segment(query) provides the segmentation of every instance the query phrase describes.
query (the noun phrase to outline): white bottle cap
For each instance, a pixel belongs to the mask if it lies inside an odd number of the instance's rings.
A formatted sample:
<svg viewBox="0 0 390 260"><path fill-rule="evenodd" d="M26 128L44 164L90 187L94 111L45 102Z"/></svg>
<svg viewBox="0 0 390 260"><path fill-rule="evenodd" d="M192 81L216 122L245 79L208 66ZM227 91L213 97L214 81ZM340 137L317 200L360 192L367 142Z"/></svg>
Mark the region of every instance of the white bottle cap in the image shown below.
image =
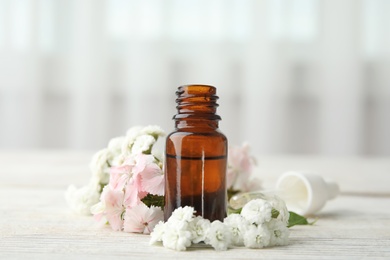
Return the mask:
<svg viewBox="0 0 390 260"><path fill-rule="evenodd" d="M276 186L277 193L286 203L288 209L301 215L310 215L316 213L324 206L327 201L336 197L339 192L339 188L337 184L333 182L326 182L321 176L310 173L291 171L293 172L287 172L281 175L278 180Z"/></svg>

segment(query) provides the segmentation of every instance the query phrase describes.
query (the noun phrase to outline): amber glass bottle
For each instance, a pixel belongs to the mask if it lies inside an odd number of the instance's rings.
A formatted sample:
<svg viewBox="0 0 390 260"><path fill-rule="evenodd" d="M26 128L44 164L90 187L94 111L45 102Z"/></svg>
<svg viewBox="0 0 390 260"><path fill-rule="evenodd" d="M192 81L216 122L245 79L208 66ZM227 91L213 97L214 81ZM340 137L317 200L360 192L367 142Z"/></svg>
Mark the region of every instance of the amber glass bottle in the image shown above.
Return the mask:
<svg viewBox="0 0 390 260"><path fill-rule="evenodd" d="M178 88L177 95L177 113L174 117L176 130L166 138L165 169L165 198L164 217L166 221L175 209L181 206L191 206L195 208L197 214L212 221L215 220L222 220L226 215L227 198L226 185L227 143L227 138L218 130L218 122L221 118L216 113L217 104L216 87L205 85L186 85Z"/></svg>

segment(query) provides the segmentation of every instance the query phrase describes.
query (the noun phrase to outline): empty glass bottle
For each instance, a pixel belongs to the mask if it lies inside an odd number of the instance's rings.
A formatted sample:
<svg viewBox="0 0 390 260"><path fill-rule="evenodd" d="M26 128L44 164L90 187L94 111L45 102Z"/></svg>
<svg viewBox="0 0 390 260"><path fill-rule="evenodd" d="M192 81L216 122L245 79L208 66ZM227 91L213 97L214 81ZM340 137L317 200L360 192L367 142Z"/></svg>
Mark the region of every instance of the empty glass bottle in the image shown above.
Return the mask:
<svg viewBox="0 0 390 260"><path fill-rule="evenodd" d="M216 113L217 104L216 87L205 85L186 85L178 88L177 95L177 113L174 117L176 130L166 138L165 169L165 198L164 217L166 221L175 209L181 206L191 206L195 208L197 214L212 221L215 220L222 220L226 217L227 205L226 178L227 154L227 138L218 130L218 121L222 119Z"/></svg>

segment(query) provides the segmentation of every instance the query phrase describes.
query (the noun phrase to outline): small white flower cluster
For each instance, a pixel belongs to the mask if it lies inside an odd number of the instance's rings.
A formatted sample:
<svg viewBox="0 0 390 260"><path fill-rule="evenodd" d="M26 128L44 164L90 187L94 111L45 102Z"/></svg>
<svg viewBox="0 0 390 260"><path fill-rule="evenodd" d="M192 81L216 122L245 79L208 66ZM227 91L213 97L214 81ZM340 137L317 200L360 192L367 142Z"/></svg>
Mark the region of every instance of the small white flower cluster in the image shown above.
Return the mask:
<svg viewBox="0 0 390 260"><path fill-rule="evenodd" d="M113 166L118 166L122 164L127 157L140 153L151 154L153 146L159 137L166 135L160 126L145 126L147 127L136 126L131 128L127 131L126 136L122 136L116 137L110 140L107 147L95 153L90 164L90 168L92 176L88 185L78 189L74 185L70 185L65 194L66 201L72 210L78 214L87 215L91 214L90 210L92 206L99 202L100 196L104 187L109 183L110 173L110 168ZM162 161L161 156L157 154L153 154L161 163Z"/></svg>
<svg viewBox="0 0 390 260"><path fill-rule="evenodd" d="M212 222L199 216L194 216L195 212L194 208L186 206L183 208L181 207L175 210L167 222L160 222L155 226L154 230L151 234L150 244L156 244L161 242L164 247L175 250L182 251L193 244L203 242L208 245L210 245L216 250L226 250L230 247L235 246L244 246L248 248L260 248L288 244L289 231L287 227L286 216L288 222L288 211L283 201L275 197L273 201L268 201L261 199L252 200L245 205L240 214L232 214L225 218L223 223L217 220Z"/></svg>
<svg viewBox="0 0 390 260"><path fill-rule="evenodd" d="M239 234L243 234L242 239L241 236L236 236L238 244L242 243L249 248L260 248L272 246L284 245L288 244L289 231L287 227L289 217L289 213L285 204L280 198L274 196L269 199L271 200L257 199L249 201L243 208L239 216L241 216L241 220L236 220L234 219L227 222L234 222L229 225L240 231ZM228 218L232 216L231 214Z"/></svg>

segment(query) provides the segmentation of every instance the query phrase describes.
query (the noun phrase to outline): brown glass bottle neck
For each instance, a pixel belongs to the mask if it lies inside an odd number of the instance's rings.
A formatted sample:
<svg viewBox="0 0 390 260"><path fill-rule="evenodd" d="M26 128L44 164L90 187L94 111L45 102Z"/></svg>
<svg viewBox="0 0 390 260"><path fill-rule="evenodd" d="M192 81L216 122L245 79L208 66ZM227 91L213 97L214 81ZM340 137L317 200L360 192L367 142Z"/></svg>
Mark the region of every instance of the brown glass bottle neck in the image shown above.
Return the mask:
<svg viewBox="0 0 390 260"><path fill-rule="evenodd" d="M206 85L188 85L186 86L181 86L176 93L177 95L176 104L177 102L177 113L174 117L176 128L210 128L214 129L218 128L218 121L221 120L220 116L216 114L218 96L216 94L216 88L212 86Z"/></svg>
<svg viewBox="0 0 390 260"><path fill-rule="evenodd" d="M219 125L218 120L213 120L202 118L204 119L192 118L184 118L180 119L175 119L175 128L178 129L183 129L202 130L214 130L218 129Z"/></svg>

